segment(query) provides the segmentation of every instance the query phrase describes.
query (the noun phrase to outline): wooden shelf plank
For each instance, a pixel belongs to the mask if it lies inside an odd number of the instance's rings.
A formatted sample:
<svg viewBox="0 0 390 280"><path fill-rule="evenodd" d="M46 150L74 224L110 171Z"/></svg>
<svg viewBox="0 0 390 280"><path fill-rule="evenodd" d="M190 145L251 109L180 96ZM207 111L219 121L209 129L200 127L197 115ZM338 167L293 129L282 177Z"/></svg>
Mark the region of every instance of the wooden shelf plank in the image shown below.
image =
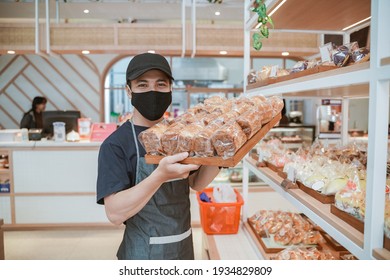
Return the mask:
<svg viewBox="0 0 390 280"><path fill-rule="evenodd" d="M353 65L310 75L269 85L262 87L252 88L247 88L247 93L250 95L254 95L260 93L266 96L273 95L282 95L288 97L292 96L313 97L366 97L368 96L369 89L368 85L369 79L369 70L370 62L364 62Z"/></svg>

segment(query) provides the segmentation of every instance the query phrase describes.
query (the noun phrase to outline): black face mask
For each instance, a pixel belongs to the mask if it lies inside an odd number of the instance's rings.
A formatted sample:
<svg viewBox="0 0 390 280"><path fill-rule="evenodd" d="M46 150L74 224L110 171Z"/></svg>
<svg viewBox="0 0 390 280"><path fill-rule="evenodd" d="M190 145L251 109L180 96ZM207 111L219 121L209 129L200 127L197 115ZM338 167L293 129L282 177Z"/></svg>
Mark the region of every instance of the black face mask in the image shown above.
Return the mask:
<svg viewBox="0 0 390 280"><path fill-rule="evenodd" d="M162 117L172 101L172 92L168 92L148 91L150 92L136 93L132 92L131 104L139 111L142 116L151 121L154 121L159 119Z"/></svg>

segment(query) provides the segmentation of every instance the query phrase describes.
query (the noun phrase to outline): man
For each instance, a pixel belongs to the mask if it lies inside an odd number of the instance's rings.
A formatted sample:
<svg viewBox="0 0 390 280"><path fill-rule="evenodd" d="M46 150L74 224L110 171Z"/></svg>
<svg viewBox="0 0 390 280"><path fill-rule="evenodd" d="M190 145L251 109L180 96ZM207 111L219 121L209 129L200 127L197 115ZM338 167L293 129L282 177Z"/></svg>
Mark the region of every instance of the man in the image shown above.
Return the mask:
<svg viewBox="0 0 390 280"><path fill-rule="evenodd" d="M102 143L99 154L98 165L97 196L98 203L104 204L107 216L112 223L118 225L125 223L126 227L123 238L117 254L118 259L194 259L191 229L189 187L198 191L206 187L215 177L219 173L219 168L214 166L202 166L178 163L189 156L187 152L165 157L160 162L158 166L146 164L144 159L145 151L138 139L139 133L161 121L165 112L172 100L172 76L170 66L163 56L156 54L145 53L135 56L129 63L126 74L128 95L134 108L132 120L125 123L120 127Z"/></svg>

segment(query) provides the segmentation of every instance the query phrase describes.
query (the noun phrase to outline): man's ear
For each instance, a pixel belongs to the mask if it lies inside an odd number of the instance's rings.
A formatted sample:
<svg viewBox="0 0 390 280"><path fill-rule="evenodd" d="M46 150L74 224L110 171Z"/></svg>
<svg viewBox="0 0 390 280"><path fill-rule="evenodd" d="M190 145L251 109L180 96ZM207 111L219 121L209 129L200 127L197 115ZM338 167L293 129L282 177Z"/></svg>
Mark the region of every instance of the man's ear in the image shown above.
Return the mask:
<svg viewBox="0 0 390 280"><path fill-rule="evenodd" d="M131 100L132 94L132 92L129 85L127 83L126 88L127 95Z"/></svg>

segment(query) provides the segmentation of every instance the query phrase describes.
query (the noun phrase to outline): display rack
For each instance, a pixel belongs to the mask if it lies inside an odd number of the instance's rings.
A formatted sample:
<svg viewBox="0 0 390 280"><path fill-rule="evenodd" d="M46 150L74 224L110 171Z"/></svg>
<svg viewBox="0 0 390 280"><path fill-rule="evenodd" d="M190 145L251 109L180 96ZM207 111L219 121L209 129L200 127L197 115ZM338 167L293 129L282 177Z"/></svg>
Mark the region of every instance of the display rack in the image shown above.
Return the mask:
<svg viewBox="0 0 390 280"><path fill-rule="evenodd" d="M390 34L387 30L390 25L390 1L371 0L370 57L371 61L307 76L269 85L259 88L246 89L244 93L251 96L261 94L266 96L279 95L284 97L317 98L339 98L343 100L343 117L347 119L348 111L344 109L348 104L349 98L359 98L364 97L369 99L369 124L367 177L366 210L364 236L336 217L331 216L326 205L320 205L308 195L299 190L291 190L285 191L280 185L282 179L265 168L260 170L246 158L244 159L243 182L243 193L244 201L249 198L247 189L248 175L249 169L272 187L281 195L291 202L301 211L324 229L331 236L355 255L358 259L389 259L389 252L383 248L383 230L386 176L386 171L388 136L389 97L390 85ZM250 34L253 20L249 18L248 8L251 4L250 0L245 1L246 17L244 64L244 81L249 72ZM347 125L343 125L343 131L342 135L345 142L347 134ZM350 39L346 31L344 38L345 43ZM244 220L249 215L244 208L243 215ZM266 1L272 4L274 1Z"/></svg>

